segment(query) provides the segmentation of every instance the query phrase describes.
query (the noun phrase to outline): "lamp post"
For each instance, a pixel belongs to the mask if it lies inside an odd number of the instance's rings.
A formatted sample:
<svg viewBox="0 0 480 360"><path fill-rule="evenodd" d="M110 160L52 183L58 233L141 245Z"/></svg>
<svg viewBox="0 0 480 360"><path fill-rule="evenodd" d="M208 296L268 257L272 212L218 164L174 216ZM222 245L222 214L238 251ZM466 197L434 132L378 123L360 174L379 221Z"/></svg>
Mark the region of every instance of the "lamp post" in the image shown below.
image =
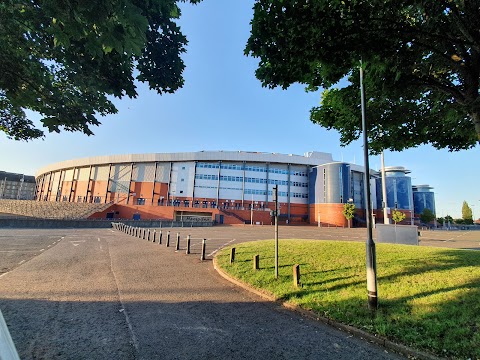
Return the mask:
<svg viewBox="0 0 480 360"><path fill-rule="evenodd" d="M384 151L382 151L381 154L381 167L382 187L382 193L383 203L382 201L383 208L384 224L388 224L390 223L388 215L387 195L386 184L385 166L384 163Z"/></svg>
<svg viewBox="0 0 480 360"><path fill-rule="evenodd" d="M364 177L364 182L366 198L366 219L367 231L366 252L367 284L368 306L369 310L376 310L378 306L376 267L376 255L375 244L373 240L373 233L371 217L371 204L369 164L368 142L366 116L365 105L365 91L363 83L363 65L361 60L360 62L360 80L361 102L362 131L363 135L364 157L364 164L365 168Z"/></svg>

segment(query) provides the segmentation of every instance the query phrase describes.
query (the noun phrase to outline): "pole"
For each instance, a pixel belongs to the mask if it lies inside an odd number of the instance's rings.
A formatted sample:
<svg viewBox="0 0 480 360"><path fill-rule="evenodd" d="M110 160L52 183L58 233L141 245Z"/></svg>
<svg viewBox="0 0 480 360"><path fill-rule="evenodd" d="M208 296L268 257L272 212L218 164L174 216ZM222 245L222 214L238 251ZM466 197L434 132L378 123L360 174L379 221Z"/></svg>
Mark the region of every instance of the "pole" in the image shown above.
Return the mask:
<svg viewBox="0 0 480 360"><path fill-rule="evenodd" d="M381 166L382 186L382 196L383 200L382 204L383 206L384 224L388 224L390 223L388 215L387 197L386 182L385 168L384 161L384 151L382 151L381 154Z"/></svg>
<svg viewBox="0 0 480 360"><path fill-rule="evenodd" d="M376 255L375 244L373 240L373 233L371 217L371 205L370 182L370 176L367 129L365 103L365 91L363 83L363 65L361 60L360 63L360 78L361 100L362 131L363 133L364 157L364 164L365 168L364 177L364 182L366 198L366 219L367 231L366 252L367 284L368 306L369 310L376 310L378 306L377 286L376 265Z"/></svg>
<svg viewBox="0 0 480 360"><path fill-rule="evenodd" d="M278 279L278 185L277 185L273 188L274 196L275 210L274 214L275 218L275 279Z"/></svg>
<svg viewBox="0 0 480 360"><path fill-rule="evenodd" d="M251 226L253 226L253 208L254 204L253 199L253 193L252 191L252 195L251 210Z"/></svg>

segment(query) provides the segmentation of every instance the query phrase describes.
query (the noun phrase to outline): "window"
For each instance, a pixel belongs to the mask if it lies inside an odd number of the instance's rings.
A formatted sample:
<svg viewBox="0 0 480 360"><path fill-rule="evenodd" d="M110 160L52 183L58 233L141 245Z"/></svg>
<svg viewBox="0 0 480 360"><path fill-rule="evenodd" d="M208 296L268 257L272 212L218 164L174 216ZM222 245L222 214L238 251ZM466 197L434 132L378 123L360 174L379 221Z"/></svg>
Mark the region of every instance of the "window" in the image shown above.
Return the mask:
<svg viewBox="0 0 480 360"><path fill-rule="evenodd" d="M137 205L145 205L145 198L137 198Z"/></svg>

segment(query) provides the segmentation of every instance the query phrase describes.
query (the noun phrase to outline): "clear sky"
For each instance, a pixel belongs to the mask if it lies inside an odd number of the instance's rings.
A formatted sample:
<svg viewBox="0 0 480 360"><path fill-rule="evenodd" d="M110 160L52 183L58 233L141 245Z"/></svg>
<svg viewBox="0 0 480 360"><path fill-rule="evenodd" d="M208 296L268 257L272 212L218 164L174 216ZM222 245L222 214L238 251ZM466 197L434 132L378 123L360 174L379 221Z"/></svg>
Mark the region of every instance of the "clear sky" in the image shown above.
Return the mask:
<svg viewBox="0 0 480 360"><path fill-rule="evenodd" d="M115 103L119 111L116 115L101 118L102 126L93 129L95 136L88 136L78 133L47 134L46 139L27 142L16 142L0 135L0 170L34 175L39 168L49 164L70 159L114 154L199 151L204 150L234 150L302 154L308 151L319 151L332 153L335 160L363 164L363 150L360 141L342 149L339 144L339 135L334 131L328 131L309 122L309 110L320 102L320 92L306 93L303 86L295 85L287 90L263 88L254 75L257 61L242 54L250 31L249 23L252 17L253 0L205 0L196 6L188 4L182 5L181 29L190 41L183 57L186 64L184 88L174 94L161 96L139 83L137 99L124 99ZM480 148L455 153L435 150L429 145L397 153L385 152L385 166L404 166L410 170L413 184L428 184L434 187L438 217L448 214L454 217L461 217L461 207L464 199L471 205L476 218L480 217L479 158ZM374 169L380 169L379 156L371 156L369 165Z"/></svg>

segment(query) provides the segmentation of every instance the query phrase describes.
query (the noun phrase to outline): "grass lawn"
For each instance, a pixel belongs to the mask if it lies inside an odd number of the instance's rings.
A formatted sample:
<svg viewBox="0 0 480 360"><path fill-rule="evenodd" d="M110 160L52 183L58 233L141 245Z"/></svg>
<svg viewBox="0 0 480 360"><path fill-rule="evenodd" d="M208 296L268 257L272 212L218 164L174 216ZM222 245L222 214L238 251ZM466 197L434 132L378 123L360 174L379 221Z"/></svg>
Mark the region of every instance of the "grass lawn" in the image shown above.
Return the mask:
<svg viewBox="0 0 480 360"><path fill-rule="evenodd" d="M376 244L379 308L374 316L367 308L365 243L301 240L279 240L279 279L274 280L274 241L261 241L235 245L236 249L235 264L229 265L230 247L225 248L217 255L218 265L229 274L259 289L266 290L279 298L313 311L318 314L416 348L432 352L439 356L464 359L480 359L480 252L471 250L457 250L389 244ZM292 266L300 263L302 288L293 287ZM253 258L255 254L260 254L260 270L253 270Z"/></svg>

